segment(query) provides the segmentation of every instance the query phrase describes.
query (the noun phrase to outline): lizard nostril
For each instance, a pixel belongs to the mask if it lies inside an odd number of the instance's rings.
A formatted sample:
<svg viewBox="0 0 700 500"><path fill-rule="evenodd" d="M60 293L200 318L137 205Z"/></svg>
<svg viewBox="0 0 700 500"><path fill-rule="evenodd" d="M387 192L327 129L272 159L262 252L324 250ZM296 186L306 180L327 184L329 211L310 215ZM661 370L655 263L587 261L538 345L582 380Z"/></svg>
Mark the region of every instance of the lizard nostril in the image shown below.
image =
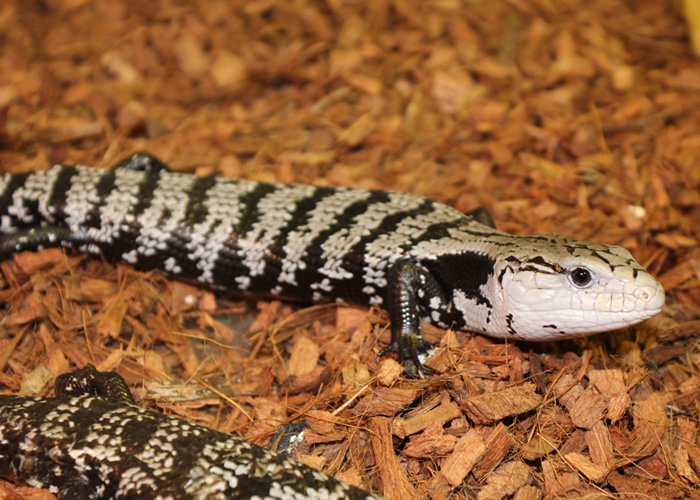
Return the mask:
<svg viewBox="0 0 700 500"><path fill-rule="evenodd" d="M663 289L659 283L656 287L645 287L640 291L639 296L641 300L645 303L644 307L650 310L653 309L660 309L664 305L665 301L665 293Z"/></svg>

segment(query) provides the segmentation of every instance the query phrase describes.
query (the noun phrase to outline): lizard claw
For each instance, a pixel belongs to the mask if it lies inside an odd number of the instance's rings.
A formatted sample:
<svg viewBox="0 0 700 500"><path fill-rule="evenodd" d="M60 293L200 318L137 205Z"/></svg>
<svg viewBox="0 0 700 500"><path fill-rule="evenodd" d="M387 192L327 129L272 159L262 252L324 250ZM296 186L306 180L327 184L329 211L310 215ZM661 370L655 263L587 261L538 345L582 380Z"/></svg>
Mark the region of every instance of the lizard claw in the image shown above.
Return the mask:
<svg viewBox="0 0 700 500"><path fill-rule="evenodd" d="M423 366L419 358L420 354L425 354L432 346L418 334L405 334L381 350L378 354L378 359L390 353L395 352L398 354L400 363L405 364L406 372L410 375L415 375L420 376L433 374L432 371Z"/></svg>

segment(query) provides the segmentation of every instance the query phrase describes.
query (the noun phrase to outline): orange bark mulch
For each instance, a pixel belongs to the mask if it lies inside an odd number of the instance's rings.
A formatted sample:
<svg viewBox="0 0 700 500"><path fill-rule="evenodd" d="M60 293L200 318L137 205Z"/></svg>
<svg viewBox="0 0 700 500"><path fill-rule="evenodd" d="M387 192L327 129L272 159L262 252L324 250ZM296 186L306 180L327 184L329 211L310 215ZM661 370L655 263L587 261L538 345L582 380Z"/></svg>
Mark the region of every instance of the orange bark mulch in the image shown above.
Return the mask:
<svg viewBox="0 0 700 500"><path fill-rule="evenodd" d="M425 337L441 347L428 363L435 375L411 380L394 360L375 357L389 339L387 315L377 309L241 300L85 256L53 250L21 255L0 264L0 386L4 393L50 395L54 376L87 363L123 374L142 405L265 444L279 425L306 419L312 427L296 458L389 499L699 498L700 450L698 438L700 379L700 69L679 0L499 1L492 2L383 0L339 2L263 0L223 2L50 0L46 2L9 0L0 4L0 171L23 172L47 168L54 163L109 166L133 151L150 151L178 171L259 180L411 191L466 211L481 205L490 211L500 229L518 234L556 233L625 247L663 283L668 295L663 313L635 328L573 341L544 344L513 343L424 325ZM1 483L0 498L31 498L46 494Z"/></svg>

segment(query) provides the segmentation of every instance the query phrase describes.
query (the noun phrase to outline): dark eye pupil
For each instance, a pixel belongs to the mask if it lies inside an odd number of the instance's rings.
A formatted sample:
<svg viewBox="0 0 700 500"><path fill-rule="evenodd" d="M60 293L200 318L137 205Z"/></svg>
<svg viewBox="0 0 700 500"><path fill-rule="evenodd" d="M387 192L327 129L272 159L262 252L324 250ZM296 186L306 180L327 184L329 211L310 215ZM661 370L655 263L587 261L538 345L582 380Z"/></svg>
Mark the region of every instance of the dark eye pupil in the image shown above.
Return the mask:
<svg viewBox="0 0 700 500"><path fill-rule="evenodd" d="M584 286L590 283L592 278L590 273L591 272L584 268L575 268L571 273L571 277L574 284L578 286Z"/></svg>

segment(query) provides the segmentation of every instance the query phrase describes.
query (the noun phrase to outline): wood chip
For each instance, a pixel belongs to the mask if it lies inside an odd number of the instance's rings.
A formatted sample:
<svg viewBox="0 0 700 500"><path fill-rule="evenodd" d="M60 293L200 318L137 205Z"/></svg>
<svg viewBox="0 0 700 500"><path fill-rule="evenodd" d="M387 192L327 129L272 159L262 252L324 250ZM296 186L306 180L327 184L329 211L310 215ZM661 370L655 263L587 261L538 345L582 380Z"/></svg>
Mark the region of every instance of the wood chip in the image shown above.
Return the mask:
<svg viewBox="0 0 700 500"><path fill-rule="evenodd" d="M588 387L570 408L572 422L577 426L582 428L589 429L604 417L608 406L605 398L594 389Z"/></svg>
<svg viewBox="0 0 700 500"><path fill-rule="evenodd" d="M455 445L453 453L445 459L440 469L440 473L453 488L458 486L471 471L473 467L482 457L486 451L486 445L482 436L474 429L470 429L467 433L459 439Z"/></svg>
<svg viewBox="0 0 700 500"><path fill-rule="evenodd" d="M527 485L529 486L524 486L517 491L512 500L540 500L543 494L541 490L537 487Z"/></svg>
<svg viewBox="0 0 700 500"><path fill-rule="evenodd" d="M597 482L602 481L608 471L607 467L595 464L591 460L579 453L568 453L563 457L567 463L568 463L576 470L592 481Z"/></svg>
<svg viewBox="0 0 700 500"><path fill-rule="evenodd" d="M529 467L522 462L518 461L514 461L503 464L489 475L485 486L479 492L477 496L477 500L498 500L511 495L518 491L525 486L529 479L530 471Z"/></svg>
<svg viewBox="0 0 700 500"><path fill-rule="evenodd" d="M473 422L479 424L483 424L497 421L509 416L518 415L532 410L538 406L542 400L542 396L536 393L534 384L522 384L522 385L489 394L484 394L467 398L462 405L466 413Z"/></svg>
<svg viewBox="0 0 700 500"><path fill-rule="evenodd" d="M296 338L290 357L288 368L288 374L291 376L301 376L310 373L315 369L320 357L320 351L318 346L309 338L303 335Z"/></svg>
<svg viewBox="0 0 700 500"><path fill-rule="evenodd" d="M580 493L586 490L582 482L578 473L567 471L568 467L551 459L547 459L542 462L542 470L544 482L545 496L560 496L565 495L570 491L577 491Z"/></svg>
<svg viewBox="0 0 700 500"><path fill-rule="evenodd" d="M426 458L432 456L443 456L447 455L453 451L457 440L456 436L445 434L441 422L433 422L428 425L423 433L410 439L405 448L404 453L407 457L416 458Z"/></svg>
<svg viewBox="0 0 700 500"><path fill-rule="evenodd" d="M661 439L668 427L669 421L666 415L661 394L655 392L649 395L647 399L635 402L633 409L634 421L634 430L632 439L629 448L626 452L631 457L642 457L652 454L661 444Z"/></svg>
<svg viewBox="0 0 700 500"><path fill-rule="evenodd" d="M379 387L370 394L362 398L362 399L353 410L355 414L360 414L368 416L385 415L394 415L415 400L418 393L415 389L389 388Z"/></svg>
<svg viewBox="0 0 700 500"><path fill-rule="evenodd" d="M438 423L442 425L456 418L459 418L462 414L457 404L451 402L447 402L432 410L427 412L405 420L401 419L397 420L396 425L402 429L402 436L409 436L418 432L424 429L429 425L433 423Z"/></svg>
<svg viewBox="0 0 700 500"><path fill-rule="evenodd" d="M613 464L614 452L612 443L608 429L603 421L598 421L585 435L585 440L588 447L592 462L607 469Z"/></svg>
<svg viewBox="0 0 700 500"><path fill-rule="evenodd" d="M388 359L383 361L382 360L380 372L377 375L377 380L381 385L390 386L399 379L399 378L403 373L405 369L403 365L392 359Z"/></svg>
<svg viewBox="0 0 700 500"><path fill-rule="evenodd" d="M382 487L381 493L389 500L412 499L419 500L420 498L403 471L400 463L393 451L393 445L392 436L389 430L389 421L383 417L373 417L369 422L370 439L375 459L377 466L378 474Z"/></svg>
<svg viewBox="0 0 700 500"><path fill-rule="evenodd" d="M481 480L495 469L508 454L513 444L513 438L506 426L499 422L496 426L488 430L485 440L485 444L488 452L476 465L473 471L475 477L479 480Z"/></svg>
<svg viewBox="0 0 700 500"><path fill-rule="evenodd" d="M114 338L118 337L121 331L121 325L128 308L128 304L117 294L110 301L105 307L105 311L100 317L97 327L97 333L102 336L108 336Z"/></svg>

